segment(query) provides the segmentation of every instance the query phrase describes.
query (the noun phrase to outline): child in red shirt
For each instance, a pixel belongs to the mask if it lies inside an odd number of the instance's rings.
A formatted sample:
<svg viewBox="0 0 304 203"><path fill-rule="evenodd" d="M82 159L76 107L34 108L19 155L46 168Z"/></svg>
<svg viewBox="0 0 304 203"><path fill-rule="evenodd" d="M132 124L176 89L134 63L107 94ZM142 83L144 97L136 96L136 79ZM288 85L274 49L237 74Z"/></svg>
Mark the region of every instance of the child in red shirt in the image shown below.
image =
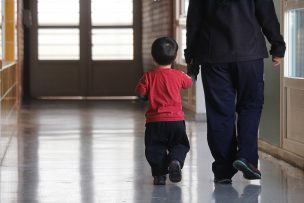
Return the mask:
<svg viewBox="0 0 304 203"><path fill-rule="evenodd" d="M145 155L151 167L155 185L165 185L166 181L166 174L169 173L169 179L173 182L180 182L182 177L181 170L183 166L186 155L190 148L189 142L187 137L184 118L184 114L182 110L180 90L192 87L192 79L181 71L171 69L171 66L175 59L177 54L178 46L174 39L167 37L162 37L153 42L151 51L155 66L155 68L150 71L145 73L137 85L136 90L137 94L141 97L147 97L149 104L149 108L146 114L145 147Z"/></svg>

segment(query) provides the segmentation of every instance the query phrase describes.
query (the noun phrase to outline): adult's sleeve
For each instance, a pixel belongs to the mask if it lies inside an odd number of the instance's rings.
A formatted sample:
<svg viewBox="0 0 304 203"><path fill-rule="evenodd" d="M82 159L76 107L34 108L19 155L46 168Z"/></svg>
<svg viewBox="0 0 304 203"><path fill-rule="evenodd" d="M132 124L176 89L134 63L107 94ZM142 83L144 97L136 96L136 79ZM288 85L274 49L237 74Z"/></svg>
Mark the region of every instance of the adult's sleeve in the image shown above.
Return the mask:
<svg viewBox="0 0 304 203"><path fill-rule="evenodd" d="M137 95L141 97L147 96L148 88L148 80L147 73L145 73L140 80L137 85L135 89Z"/></svg>
<svg viewBox="0 0 304 203"><path fill-rule="evenodd" d="M185 48L184 53L185 59L187 64L189 64L193 58L193 53L195 48L195 44L197 43L199 35L200 26L202 19L202 12L201 5L202 0L190 0L189 3L187 15L186 24L186 50Z"/></svg>
<svg viewBox="0 0 304 203"><path fill-rule="evenodd" d="M272 56L283 57L284 57L285 53L286 47L283 37L280 33L280 25L276 14L274 5L273 0L255 0L256 14L256 16L264 34L271 45L270 53Z"/></svg>

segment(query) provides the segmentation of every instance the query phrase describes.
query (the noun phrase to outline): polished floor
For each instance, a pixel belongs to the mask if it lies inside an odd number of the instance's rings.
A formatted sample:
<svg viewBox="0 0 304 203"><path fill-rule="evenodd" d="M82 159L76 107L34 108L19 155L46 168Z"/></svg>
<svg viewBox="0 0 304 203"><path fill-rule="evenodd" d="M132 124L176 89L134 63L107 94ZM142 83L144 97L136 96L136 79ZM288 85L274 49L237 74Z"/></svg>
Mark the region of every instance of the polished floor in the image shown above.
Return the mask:
<svg viewBox="0 0 304 203"><path fill-rule="evenodd" d="M262 172L262 181L250 181L243 179L240 173L233 177L233 185L217 185L213 183L213 176L211 170L212 159L206 141L206 123L196 121L191 116L187 116L187 129L191 146L183 171L183 179L181 183L175 184L168 182L166 186L153 186L149 167L144 156L144 105L138 102L129 101L35 101L23 107L19 120L18 135L12 139L5 158L1 167L0 184L0 203L22 202L29 203L124 203L214 203L304 203L304 172L264 154L261 154L260 168Z"/></svg>

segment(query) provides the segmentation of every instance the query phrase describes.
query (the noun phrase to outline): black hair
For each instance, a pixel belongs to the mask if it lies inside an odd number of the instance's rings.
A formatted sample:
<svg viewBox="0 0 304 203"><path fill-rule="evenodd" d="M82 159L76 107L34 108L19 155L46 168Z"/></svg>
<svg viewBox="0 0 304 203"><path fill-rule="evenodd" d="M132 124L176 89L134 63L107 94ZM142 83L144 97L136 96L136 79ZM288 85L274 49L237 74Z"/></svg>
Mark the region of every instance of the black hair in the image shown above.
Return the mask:
<svg viewBox="0 0 304 203"><path fill-rule="evenodd" d="M178 46L177 42L172 38L168 37L162 37L155 40L152 45L151 52L152 56L156 63L157 63L160 65L167 65L172 64L175 59L177 54Z"/></svg>

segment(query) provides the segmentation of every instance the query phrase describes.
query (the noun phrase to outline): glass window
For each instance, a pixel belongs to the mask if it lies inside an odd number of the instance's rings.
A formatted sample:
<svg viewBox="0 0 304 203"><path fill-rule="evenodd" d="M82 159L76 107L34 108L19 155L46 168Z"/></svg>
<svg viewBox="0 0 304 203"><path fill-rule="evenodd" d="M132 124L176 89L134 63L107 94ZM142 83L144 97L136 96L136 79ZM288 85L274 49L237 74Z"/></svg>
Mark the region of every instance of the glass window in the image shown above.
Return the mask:
<svg viewBox="0 0 304 203"><path fill-rule="evenodd" d="M184 26L181 31L181 36L182 34L181 39L181 45L182 57L184 60L184 56L183 52L185 48L186 50L186 29Z"/></svg>
<svg viewBox="0 0 304 203"><path fill-rule="evenodd" d="M15 7L14 5L14 51L15 61L18 57L18 50L17 31L18 33L17 26L18 28L17 21L17 0L15 0L14 3Z"/></svg>
<svg viewBox="0 0 304 203"><path fill-rule="evenodd" d="M38 32L38 60L79 60L80 55L79 29L73 28L69 28L66 26L79 26L79 0L37 0L38 6L38 23L39 27ZM46 28L42 26L56 26L56 28Z"/></svg>
<svg viewBox="0 0 304 203"><path fill-rule="evenodd" d="M3 59L2 52L3 52L2 49L3 49L2 42L2 27L1 29L2 25L0 28L0 70L1 68L1 64Z"/></svg>
<svg viewBox="0 0 304 203"><path fill-rule="evenodd" d="M2 48L3 50L2 43L2 36L3 38L2 33L2 17L3 13L1 12L3 12L2 7L3 1L1 1L0 4L0 62L1 60L0 67L1 70L2 66L1 68L2 64L1 66L2 60Z"/></svg>
<svg viewBox="0 0 304 203"><path fill-rule="evenodd" d="M97 28L92 30L92 41L93 45L92 50L92 56L93 60L132 60L133 58L133 29L131 28L106 29L101 29Z"/></svg>
<svg viewBox="0 0 304 203"><path fill-rule="evenodd" d="M189 2L189 0L184 0L183 3L184 7L183 8L184 12L183 10L185 16L186 16L188 8Z"/></svg>
<svg viewBox="0 0 304 203"><path fill-rule="evenodd" d="M292 77L297 77L304 78L304 23L304 9L302 8L300 9L296 9L292 10L287 13L287 45L288 43L287 52L287 76Z"/></svg>
<svg viewBox="0 0 304 203"><path fill-rule="evenodd" d="M79 0L38 0L38 24L41 25L78 25L79 23Z"/></svg>
<svg viewBox="0 0 304 203"><path fill-rule="evenodd" d="M186 18L189 2L189 0L179 0L179 6L176 8L178 9L177 13L179 13L179 16L177 16L177 20L178 24L177 25L176 32L177 40L180 45L180 48L178 53L178 57L177 59L180 64L185 64L184 54L184 50L186 47Z"/></svg>
<svg viewBox="0 0 304 203"><path fill-rule="evenodd" d="M91 6L92 14L91 12L92 24L93 28L92 31L92 60L133 60L133 17L133 0L91 0ZM103 26L111 26L111 29Z"/></svg>
<svg viewBox="0 0 304 203"><path fill-rule="evenodd" d="M133 23L133 0L92 0L92 25L112 25L110 26L117 25L132 25Z"/></svg>
<svg viewBox="0 0 304 203"><path fill-rule="evenodd" d="M38 31L38 40L39 44L38 49L38 59L43 60L79 60L79 29L54 29L40 28Z"/></svg>

